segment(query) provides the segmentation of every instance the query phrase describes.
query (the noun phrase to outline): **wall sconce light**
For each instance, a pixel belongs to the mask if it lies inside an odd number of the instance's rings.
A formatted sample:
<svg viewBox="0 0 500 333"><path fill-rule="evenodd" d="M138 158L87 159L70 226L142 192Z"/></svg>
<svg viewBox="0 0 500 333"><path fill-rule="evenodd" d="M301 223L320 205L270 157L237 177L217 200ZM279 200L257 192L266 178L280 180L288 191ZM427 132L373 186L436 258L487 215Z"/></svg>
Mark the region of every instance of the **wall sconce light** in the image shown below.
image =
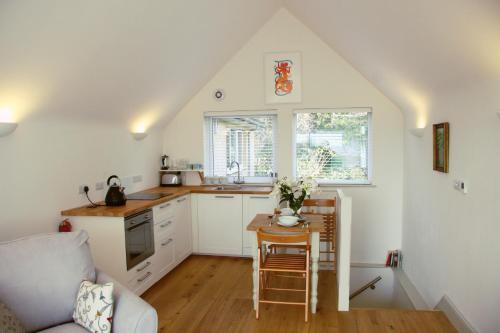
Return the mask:
<svg viewBox="0 0 500 333"><path fill-rule="evenodd" d="M497 114L497 115L500 120L500 111L499 111L495 113Z"/></svg>
<svg viewBox="0 0 500 333"><path fill-rule="evenodd" d="M423 137L425 131L425 127L423 128L413 128L409 129L409 132L416 137Z"/></svg>
<svg viewBox="0 0 500 333"><path fill-rule="evenodd" d="M133 138L137 141L144 140L142 139L146 138L148 134L145 132L132 132L131 134Z"/></svg>
<svg viewBox="0 0 500 333"><path fill-rule="evenodd" d="M16 127L17 129L18 124L13 122L0 122L0 137L3 137L8 135L15 131Z"/></svg>

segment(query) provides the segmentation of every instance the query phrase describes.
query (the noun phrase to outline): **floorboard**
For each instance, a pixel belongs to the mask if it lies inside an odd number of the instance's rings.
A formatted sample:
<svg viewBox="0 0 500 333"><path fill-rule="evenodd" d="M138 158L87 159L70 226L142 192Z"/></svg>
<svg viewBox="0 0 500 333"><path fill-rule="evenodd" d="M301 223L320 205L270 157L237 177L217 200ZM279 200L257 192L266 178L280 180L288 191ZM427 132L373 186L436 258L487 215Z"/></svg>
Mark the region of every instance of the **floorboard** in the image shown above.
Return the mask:
<svg viewBox="0 0 500 333"><path fill-rule="evenodd" d="M330 271L319 271L318 300L318 310L316 314L310 314L310 321L305 324L303 308L298 306L266 304L261 306L261 317L256 321L252 301L252 263L250 259L226 257L198 256L192 255L145 293L142 297L156 308L159 318L159 332L283 332L340 332L345 333L378 332L405 333L418 332L456 332L442 312L436 311L419 311L391 309L357 309L346 312L336 312L336 287L335 274ZM288 285L298 285L302 281L294 279L285 279ZM285 281L275 280L277 284Z"/></svg>

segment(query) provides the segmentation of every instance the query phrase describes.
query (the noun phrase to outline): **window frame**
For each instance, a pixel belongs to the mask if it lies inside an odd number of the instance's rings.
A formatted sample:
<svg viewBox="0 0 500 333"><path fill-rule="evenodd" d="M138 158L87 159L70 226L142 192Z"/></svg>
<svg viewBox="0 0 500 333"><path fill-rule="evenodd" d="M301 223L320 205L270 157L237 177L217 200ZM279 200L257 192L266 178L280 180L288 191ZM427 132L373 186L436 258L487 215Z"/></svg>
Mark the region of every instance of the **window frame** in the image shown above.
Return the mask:
<svg viewBox="0 0 500 333"><path fill-rule="evenodd" d="M373 111L372 107L350 107L348 108L309 108L295 109L293 110L292 133L292 173L295 179L297 176L297 115L303 113L367 113L368 117L368 131L367 135L368 143L367 160L368 168L368 177L366 181L346 181L330 179L326 180L315 179L319 186L373 186Z"/></svg>
<svg viewBox="0 0 500 333"><path fill-rule="evenodd" d="M245 117L259 116L264 117L269 116L273 118L273 172L278 173L278 142L279 138L278 133L278 114L276 109L268 109L264 110L220 111L208 111L203 113L204 158L206 177L217 177L209 173L210 170L213 170L213 166L208 162L213 162L213 158L210 157L211 149L210 149L213 145L213 136L210 135L211 131L210 127L212 118L222 118ZM264 184L268 185L273 183L274 178L270 176L244 176L246 184ZM218 176L222 178L226 176Z"/></svg>

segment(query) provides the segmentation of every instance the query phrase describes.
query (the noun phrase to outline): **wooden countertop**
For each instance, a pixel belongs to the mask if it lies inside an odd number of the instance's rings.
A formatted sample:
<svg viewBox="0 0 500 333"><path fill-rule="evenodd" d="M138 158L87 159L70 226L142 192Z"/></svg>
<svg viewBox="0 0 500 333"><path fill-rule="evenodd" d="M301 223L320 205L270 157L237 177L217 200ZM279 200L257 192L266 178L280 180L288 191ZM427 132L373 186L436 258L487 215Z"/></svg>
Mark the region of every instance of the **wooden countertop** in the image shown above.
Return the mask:
<svg viewBox="0 0 500 333"><path fill-rule="evenodd" d="M264 195L268 194L272 191L272 187L254 186L245 186L241 189L216 190L217 185L208 185L206 186L190 186L168 187L156 187L140 192L151 193L171 193L172 195L155 200L127 200L126 205L114 207L102 206L91 208L87 205L62 211L60 215L67 216L92 216L115 217L124 217L144 210L187 194L193 193L220 194L259 194ZM104 204L104 202L99 202L99 204Z"/></svg>
<svg viewBox="0 0 500 333"><path fill-rule="evenodd" d="M280 232L287 231L304 231L303 227L302 229L303 224L301 223L295 227L284 227L279 225L274 221L272 225L268 225L272 219L270 219L268 214L257 214L254 218L248 225L246 229L249 231L256 231L260 227L266 227L272 230ZM320 232L324 231L324 225L322 216L320 215L303 214L303 216L309 224L309 230L312 232Z"/></svg>

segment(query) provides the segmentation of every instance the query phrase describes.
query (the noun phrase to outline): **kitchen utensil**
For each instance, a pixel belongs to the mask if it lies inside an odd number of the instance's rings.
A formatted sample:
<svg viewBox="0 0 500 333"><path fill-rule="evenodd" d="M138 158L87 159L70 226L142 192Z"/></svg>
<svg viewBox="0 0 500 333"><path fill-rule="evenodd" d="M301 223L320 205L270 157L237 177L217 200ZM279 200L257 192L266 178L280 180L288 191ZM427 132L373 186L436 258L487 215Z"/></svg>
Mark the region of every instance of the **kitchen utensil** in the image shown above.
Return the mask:
<svg viewBox="0 0 500 333"><path fill-rule="evenodd" d="M121 182L117 175L111 175L107 180L107 184L109 187L105 198L105 202L107 206L121 206L126 204L126 197L124 191L125 188L121 186ZM112 180L116 179L119 183L118 185L116 181ZM113 182L111 185L111 180Z"/></svg>
<svg viewBox="0 0 500 333"><path fill-rule="evenodd" d="M169 167L168 162L169 157L166 155L162 155L161 158L161 170L168 170Z"/></svg>

